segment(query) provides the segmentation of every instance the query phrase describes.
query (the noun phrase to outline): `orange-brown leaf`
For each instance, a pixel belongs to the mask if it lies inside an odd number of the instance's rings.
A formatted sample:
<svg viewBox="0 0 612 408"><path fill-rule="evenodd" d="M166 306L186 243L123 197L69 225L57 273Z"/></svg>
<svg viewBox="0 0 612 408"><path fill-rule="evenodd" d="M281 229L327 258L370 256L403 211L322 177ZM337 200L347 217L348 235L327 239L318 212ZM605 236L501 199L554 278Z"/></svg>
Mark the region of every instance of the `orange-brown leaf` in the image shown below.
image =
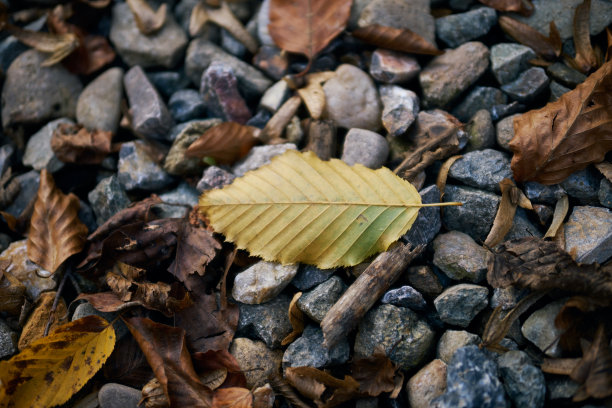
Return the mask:
<svg viewBox="0 0 612 408"><path fill-rule="evenodd" d="M499 11L512 12L517 12L527 16L531 15L533 13L534 7L530 0L478 0L482 3L486 5Z"/></svg>
<svg viewBox="0 0 612 408"><path fill-rule="evenodd" d="M198 139L191 144L185 153L185 157L194 157L198 158L211 157L221 164L232 164L247 154L255 143L257 139L255 137L259 130L255 127L243 125L233 122L224 122L209 129Z"/></svg>
<svg viewBox="0 0 612 408"><path fill-rule="evenodd" d="M607 45L606 54L604 60L606 62L610 61L612 58L612 30L609 29L611 28L606 28L607 41Z"/></svg>
<svg viewBox="0 0 612 408"><path fill-rule="evenodd" d="M79 199L73 194L65 195L56 186L52 176L47 170L43 169L40 175L40 182L27 240L27 254L29 259L53 274L67 258L81 251L83 247L87 233L87 227L78 219Z"/></svg>
<svg viewBox="0 0 612 408"><path fill-rule="evenodd" d="M591 0L585 0L576 7L573 22L573 39L576 52L576 56L574 60L575 64L582 72L586 73L597 66L597 56L591 44L590 33L590 12Z"/></svg>
<svg viewBox="0 0 612 408"><path fill-rule="evenodd" d="M67 124L61 124L55 129L50 143L51 147L58 159L66 163L91 164L99 164L111 151L112 132L97 130L90 131L79 125Z"/></svg>
<svg viewBox="0 0 612 408"><path fill-rule="evenodd" d="M444 53L424 38L416 33L408 29L401 29L375 24L360 28L352 32L353 36L367 43L375 45L387 49L409 53L432 55L440 55Z"/></svg>
<svg viewBox="0 0 612 408"><path fill-rule="evenodd" d="M556 27L552 21L551 24L550 36L546 37L538 31L526 24L507 16L500 16L498 22L504 32L516 40L516 41L533 49L537 54L546 59L553 60L560 55L561 49L557 40L558 34Z"/></svg>
<svg viewBox="0 0 612 408"><path fill-rule="evenodd" d="M39 51L50 54L48 58L41 64L44 66L51 66L61 61L73 52L79 45L78 37L72 33L59 34L33 31L19 28L18 26L7 25L7 31L16 37L21 42Z"/></svg>
<svg viewBox="0 0 612 408"><path fill-rule="evenodd" d="M398 367L388 358L384 352L378 352L369 357L358 359L354 361L351 368L352 372L352 376L359 384L359 392L365 394L375 397L384 392L390 392L394 390L395 386L395 378Z"/></svg>
<svg viewBox="0 0 612 408"><path fill-rule="evenodd" d="M212 407L215 408L252 408L253 401L253 397L250 391L247 388L231 387L229 388L224 388L218 389L214 392Z"/></svg>
<svg viewBox="0 0 612 408"><path fill-rule="evenodd" d="M304 330L304 315L302 311L297 307L297 302L301 296L303 292L297 292L293 297L290 303L288 311L289 318L292 328L292 332L287 335L281 342L281 345L284 346L289 344L293 342L296 338L300 336Z"/></svg>
<svg viewBox="0 0 612 408"><path fill-rule="evenodd" d="M562 181L574 172L582 169L590 164L602 161L605 155L612 147L612 62L608 62L590 76L573 90L564 94L556 101L548 104L543 108L528 112L515 119L514 124L515 137L510 141L510 147L514 153L511 164L515 180L519 182L531 180L544 184L554 184Z"/></svg>
<svg viewBox="0 0 612 408"><path fill-rule="evenodd" d="M347 375L343 380L336 378L325 372L312 367L288 367L285 372L285 377L301 394L315 402L318 407L333 407L354 398L359 395L359 383L352 377Z"/></svg>

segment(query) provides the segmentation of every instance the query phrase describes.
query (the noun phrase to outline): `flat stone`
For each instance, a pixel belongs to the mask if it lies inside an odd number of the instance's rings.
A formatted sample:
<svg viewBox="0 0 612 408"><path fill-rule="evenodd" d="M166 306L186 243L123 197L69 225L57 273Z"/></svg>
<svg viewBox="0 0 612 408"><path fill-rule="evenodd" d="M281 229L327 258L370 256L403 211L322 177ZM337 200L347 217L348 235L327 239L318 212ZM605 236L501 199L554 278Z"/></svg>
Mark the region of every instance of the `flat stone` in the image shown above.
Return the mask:
<svg viewBox="0 0 612 408"><path fill-rule="evenodd" d="M420 65L416 59L403 53L384 49L377 49L372 54L369 72L374 79L381 82L389 84L400 84L408 82L417 76L421 69Z"/></svg>
<svg viewBox="0 0 612 408"><path fill-rule="evenodd" d="M269 163L273 156L281 154L290 149L297 150L296 144L286 143L284 144L257 146L252 148L246 157L237 162L232 168L234 175L238 177L242 176L247 172L258 168Z"/></svg>
<svg viewBox="0 0 612 408"><path fill-rule="evenodd" d="M490 55L491 63L491 71L501 86L514 80L518 77L519 73L529 68L528 61L535 59L536 55L532 49L523 45L515 43L500 43L492 46Z"/></svg>
<svg viewBox="0 0 612 408"><path fill-rule="evenodd" d="M587 76L561 62L557 62L552 64L546 68L546 72L551 78L568 87L573 88L585 81Z"/></svg>
<svg viewBox="0 0 612 408"><path fill-rule="evenodd" d="M493 258L491 252L479 245L468 235L458 231L451 231L444 234L438 235L434 242L434 251L433 263L443 271L449 277L456 280L467 280L471 282L476 283L483 281L486 276L488 262Z"/></svg>
<svg viewBox="0 0 612 408"><path fill-rule="evenodd" d="M209 116L221 118L225 121L230 121L245 124L252 116L246 103L238 89L238 80L231 66L222 63L212 62L205 71L202 76L200 91L207 109Z"/></svg>
<svg viewBox="0 0 612 408"><path fill-rule="evenodd" d="M442 321L449 324L463 327L467 327L475 316L485 308L488 304L488 289L482 286L470 284L458 284L447 289L434 300L435 307Z"/></svg>
<svg viewBox="0 0 612 408"><path fill-rule="evenodd" d="M92 209L96 217L96 224L101 225L105 223L111 216L117 213L121 210L128 207L131 202L116 175L111 175L113 176L102 179L88 195L88 199Z"/></svg>
<svg viewBox="0 0 612 408"><path fill-rule="evenodd" d="M443 55L438 56L431 60L420 73L419 80L423 90L424 99L423 104L427 107L444 107L454 100L480 77L487 70L489 63L489 50L485 45L479 42L467 42L455 49L446 51Z"/></svg>
<svg viewBox="0 0 612 408"><path fill-rule="evenodd" d="M175 121L179 123L186 122L190 120L203 118L206 113L206 107L203 99L199 92L191 89L184 89L178 91L171 95L168 104L168 108Z"/></svg>
<svg viewBox="0 0 612 408"><path fill-rule="evenodd" d="M76 121L91 130L95 129L113 132L116 132L121 116L121 101L123 93L123 79L124 71L120 68L117 67L109 69L101 74L86 86L78 99L76 109Z"/></svg>
<svg viewBox="0 0 612 408"><path fill-rule="evenodd" d="M32 49L24 52L13 61L7 71L2 90L1 102L2 110L2 124L4 128L20 124L41 124L53 119L63 117L74 118L77 104L77 99L82 90L82 86L78 77L68 72L61 63L46 67L41 65L49 56Z"/></svg>
<svg viewBox="0 0 612 408"><path fill-rule="evenodd" d="M159 195L160 198L163 202L176 205L169 205L163 204L156 206L156 210L160 218L181 218L195 206L198 204L199 196L199 192L194 188L185 182L181 182L177 187L169 191Z"/></svg>
<svg viewBox="0 0 612 408"><path fill-rule="evenodd" d="M310 265L301 265L296 276L292 281L291 284L299 290L304 291L312 288L323 282L327 281L334 273L336 269L320 269L314 266Z"/></svg>
<svg viewBox="0 0 612 408"><path fill-rule="evenodd" d="M517 79L502 86L501 89L514 100L524 103L530 102L533 100L548 87L549 79L544 70L539 67L532 67L520 74Z"/></svg>
<svg viewBox="0 0 612 408"><path fill-rule="evenodd" d="M292 327L288 315L288 311L290 303L290 299L287 295L281 294L270 301L260 305L251 305L239 303L239 321L236 333L237 337L243 336L264 341L270 349L279 349L283 339L292 332Z"/></svg>
<svg viewBox="0 0 612 408"><path fill-rule="evenodd" d="M220 188L231 183L235 178L233 174L219 167L215 166L209 166L203 173L201 178L198 183L196 187L197 191L202 192L217 188Z"/></svg>
<svg viewBox="0 0 612 408"><path fill-rule="evenodd" d="M496 125L496 140L498 145L502 148L507 151L511 151L509 145L510 140L514 137L514 119L521 114L516 114L511 116L506 117L499 121Z"/></svg>
<svg viewBox="0 0 612 408"><path fill-rule="evenodd" d="M339 276L332 276L330 279L318 285L310 291L303 294L297 301L297 306L300 310L317 323L320 323L331 308L342 295L346 291L347 287Z"/></svg>
<svg viewBox="0 0 612 408"><path fill-rule="evenodd" d="M492 148L495 146L496 138L495 128L493 124L490 112L486 109L481 109L474 114L466 125L466 132L468 136L468 144L465 151L474 151L488 148Z"/></svg>
<svg viewBox="0 0 612 408"><path fill-rule="evenodd" d="M60 124L74 124L73 121L67 118L61 118L50 122L29 138L22 160L24 165L30 166L35 170L40 171L46 168L50 173L54 173L60 170L64 167L64 163L57 158L51 147L51 140L54 132Z"/></svg>
<svg viewBox="0 0 612 408"><path fill-rule="evenodd" d="M15 148L13 144L6 143L0 146L0 174L4 174L5 171L12 165L13 159L13 155L15 151Z"/></svg>
<svg viewBox="0 0 612 408"><path fill-rule="evenodd" d="M190 82L186 76L182 69L180 70L151 72L147 73L147 76L151 82L159 92L162 95L166 98L168 98L177 91L187 88Z"/></svg>
<svg viewBox="0 0 612 408"><path fill-rule="evenodd" d="M0 318L0 358L3 359L10 357L18 352L17 341L18 337L17 333L10 329L10 327Z"/></svg>
<svg viewBox="0 0 612 408"><path fill-rule="evenodd" d="M600 180L598 172L590 168L585 168L585 169L574 172L568 177L560 183L560 185L570 197L577 199L582 204L598 204L598 193Z"/></svg>
<svg viewBox="0 0 612 408"><path fill-rule="evenodd" d="M410 243L413 248L421 244L426 245L433 240L440 230L442 225L439 207L426 207L420 209L417 218L409 230L401 238L405 243ZM439 202L440 196L440 189L434 184L419 191L422 203L435 203Z"/></svg>
<svg viewBox="0 0 612 408"><path fill-rule="evenodd" d="M287 82L283 80L279 80L264 93L260 101L260 106L272 112L276 112L289 96L289 88Z"/></svg>
<svg viewBox="0 0 612 408"><path fill-rule="evenodd" d="M167 173L151 158L143 141L136 141L123 143L119 153L119 159L117 176L120 183L126 191L139 190L157 191L170 184L173 180L171 176Z"/></svg>
<svg viewBox="0 0 612 408"><path fill-rule="evenodd" d="M402 369L407 370L417 367L425 360L433 343L435 335L429 325L414 312L409 309L386 304L379 306L369 311L361 321L359 325L354 347L354 354L357 358L370 356L377 350L382 348L388 357Z"/></svg>
<svg viewBox="0 0 612 408"><path fill-rule="evenodd" d="M482 109L490 110L493 106L507 103L507 97L503 92L496 88L481 86L477 86L452 110L452 114L462 122L466 122L477 112Z"/></svg>
<svg viewBox="0 0 612 408"><path fill-rule="evenodd" d="M564 195L567 193L561 186L557 184L553 185L543 185L536 182L526 182L524 185L524 193L532 202L553 205Z"/></svg>
<svg viewBox="0 0 612 408"><path fill-rule="evenodd" d="M107 383L98 391L98 401L100 405L100 408L137 408L142 395L140 390L138 389L115 383Z"/></svg>
<svg viewBox="0 0 612 408"><path fill-rule="evenodd" d="M323 87L326 99L326 103L324 115L328 118L334 120L338 126L350 129L357 128L375 131L379 129L381 124L381 107L377 90L370 76L353 65L343 64L336 69L336 75L327 81Z"/></svg>
<svg viewBox="0 0 612 408"><path fill-rule="evenodd" d="M174 68L182 58L188 41L187 35L175 20L171 12L168 12L164 23L161 29L154 33L149 35L142 34L137 27L134 17L127 3L117 3L112 10L112 20L109 37L114 47L123 60L130 66L138 65L145 68L149 67L160 66L167 68Z"/></svg>
<svg viewBox="0 0 612 408"><path fill-rule="evenodd" d="M379 88L381 101L383 105L382 118L383 127L389 132L389 137L397 137L403 135L415 120L419 111L419 98L413 91L402 88L398 86L390 85L384 85Z"/></svg>
<svg viewBox="0 0 612 408"><path fill-rule="evenodd" d="M40 177L39 172L32 170L28 172L15 177L20 186L19 192L12 202L4 211L16 217L18 217L26 208L31 201L36 196L39 187Z"/></svg>
<svg viewBox="0 0 612 408"><path fill-rule="evenodd" d="M298 265L282 265L278 263L260 261L241 272L236 275L232 292L233 298L242 303L253 304L260 304L270 300L278 295L290 282L297 273Z"/></svg>
<svg viewBox="0 0 612 408"><path fill-rule="evenodd" d="M506 154L492 149L487 149L470 152L465 154L450 167L449 176L462 182L470 186L493 192L500 192L499 182L506 178L512 178L512 172L510 168L510 161Z"/></svg>
<svg viewBox="0 0 612 408"><path fill-rule="evenodd" d="M600 204L608 208L612 208L612 184L608 179L603 178L600 183L600 187L598 193L598 197Z"/></svg>
<svg viewBox="0 0 612 408"><path fill-rule="evenodd" d="M572 90L564 86L553 80L554 81L551 81L549 85L550 91L550 97L549 102L553 102L557 100L564 94Z"/></svg>
<svg viewBox="0 0 612 408"><path fill-rule="evenodd" d="M308 325L300 337L289 345L282 358L282 368L307 366L317 368L321 368L345 363L349 359L350 349L347 339L342 340L330 350L323 346L324 340L322 329L313 325Z"/></svg>
<svg viewBox="0 0 612 408"><path fill-rule="evenodd" d="M482 341L478 335L462 330L446 330L439 339L437 347L436 357L447 364L450 363L456 351L463 347L471 345L479 345Z"/></svg>
<svg viewBox="0 0 612 408"><path fill-rule="evenodd" d="M570 216L564 226L565 238L565 250L574 256L577 262L588 264L596 262L602 264L608 260L612 255L612 211L606 208L589 206L575 206Z"/></svg>
<svg viewBox="0 0 612 408"><path fill-rule="evenodd" d="M555 326L554 320L564 305L567 299L562 299L550 303L534 312L526 319L521 328L521 331L525 338L535 345L549 357L560 357L562 352L558 344L559 337L563 332Z"/></svg>
<svg viewBox="0 0 612 408"><path fill-rule="evenodd" d="M509 396L517 407L530 407L539 408L544 406L546 391L546 382L542 371L534 365L528 355L522 351L508 351L498 358L499 371L504 381L504 386Z"/></svg>
<svg viewBox="0 0 612 408"><path fill-rule="evenodd" d="M441 395L446 391L447 364L438 359L434 359L422 368L407 381L406 388L407 397L411 408L429 408L432 400Z"/></svg>
<svg viewBox="0 0 612 408"><path fill-rule="evenodd" d="M189 146L198 139L206 131L222 122L220 119L208 119L188 122L176 137L165 159L163 166L164 170L170 174L182 176L187 176L200 174L206 164L201 159L184 156Z"/></svg>
<svg viewBox="0 0 612 408"><path fill-rule="evenodd" d="M435 20L436 34L439 39L451 48L455 48L462 44L486 35L489 31L497 22L497 14L494 9L487 7L482 7L463 13L458 13L439 18Z"/></svg>
<svg viewBox="0 0 612 408"><path fill-rule="evenodd" d="M0 254L0 260L10 261L11 263L5 270L12 275L22 283L26 287L26 292L31 299L35 300L42 292L54 290L57 284L50 272L45 270L29 260L27 253L27 248L26 239L12 242L8 248Z"/></svg>
<svg viewBox="0 0 612 408"><path fill-rule="evenodd" d="M239 58L243 59L248 51L246 47L239 41L235 38L225 29L221 28L220 32L221 36L221 41L220 43L223 49L229 53Z"/></svg>
<svg viewBox="0 0 612 408"><path fill-rule="evenodd" d="M494 220L501 197L491 193L467 187L460 187L452 185L447 185L445 191L444 201L455 201L462 202L463 206L450 206L445 208L442 217L443 223L448 230L455 230L463 232L469 235L477 242L484 242L490 230Z"/></svg>
<svg viewBox="0 0 612 408"><path fill-rule="evenodd" d="M247 338L239 337L233 339L229 351L237 361L246 379L246 386L250 389L264 385L268 381L268 377L280 370L282 355L281 351L274 351L269 349L266 344L260 341L254 341Z"/></svg>
<svg viewBox="0 0 612 408"><path fill-rule="evenodd" d="M372 169L376 169L380 167L386 162L389 152L389 146L387 140L377 133L365 129L351 128L345 138L341 159L350 166L354 165L358 163Z"/></svg>
<svg viewBox="0 0 612 408"><path fill-rule="evenodd" d="M410 286L403 286L399 288L387 291L383 296L381 300L381 304L390 304L395 306L409 308L416 311L424 310L426 306L426 302L420 292Z"/></svg>
<svg viewBox="0 0 612 408"><path fill-rule="evenodd" d="M429 298L436 298L444 289L437 275L433 271L431 267L426 265L422 265L420 266L413 266L409 267L404 276L410 285Z"/></svg>

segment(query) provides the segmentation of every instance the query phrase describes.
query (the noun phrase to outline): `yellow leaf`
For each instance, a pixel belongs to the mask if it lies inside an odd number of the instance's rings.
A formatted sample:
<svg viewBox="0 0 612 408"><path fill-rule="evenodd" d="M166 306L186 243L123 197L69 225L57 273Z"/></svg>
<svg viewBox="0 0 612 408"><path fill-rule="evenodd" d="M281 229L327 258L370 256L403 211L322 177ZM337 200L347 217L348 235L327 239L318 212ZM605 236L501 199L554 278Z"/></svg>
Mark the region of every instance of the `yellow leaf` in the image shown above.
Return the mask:
<svg viewBox="0 0 612 408"><path fill-rule="evenodd" d="M302 262L316 265L321 268L356 265L375 253L385 250L411 227L421 206L455 205L459 203L423 204L417 190L408 182L396 176L387 168L372 170L358 164L351 167L339 160L322 161L312 152L301 153L291 150L274 158L270 164L248 173L223 189L206 192L200 199L200 209L207 214L214 229L222 233L239 247L267 260L288 263Z"/></svg>
<svg viewBox="0 0 612 408"><path fill-rule="evenodd" d="M99 316L88 316L59 327L50 335L32 343L20 353L9 360L0 362L0 407L48 407L63 404L85 385L102 366L110 355L115 345L115 333L112 325Z"/></svg>

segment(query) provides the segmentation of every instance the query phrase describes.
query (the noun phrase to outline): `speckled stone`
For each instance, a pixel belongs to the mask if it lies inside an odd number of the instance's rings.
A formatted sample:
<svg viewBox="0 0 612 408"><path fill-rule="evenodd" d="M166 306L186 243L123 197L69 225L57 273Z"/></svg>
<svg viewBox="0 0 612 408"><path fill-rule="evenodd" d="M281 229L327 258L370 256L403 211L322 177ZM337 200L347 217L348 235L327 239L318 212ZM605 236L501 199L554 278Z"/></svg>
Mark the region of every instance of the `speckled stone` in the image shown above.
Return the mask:
<svg viewBox="0 0 612 408"><path fill-rule="evenodd" d="M407 381L406 388L407 397L411 408L429 408L432 400L441 395L446 391L446 386L447 364L436 358L422 368Z"/></svg>
<svg viewBox="0 0 612 408"><path fill-rule="evenodd" d="M308 325L301 336L289 345L282 358L282 368L307 366L317 368L321 368L345 363L349 359L350 349L347 339L341 340L337 345L330 349L323 347L324 338L322 330L318 327L313 325Z"/></svg>
<svg viewBox="0 0 612 408"><path fill-rule="evenodd" d="M126 191L141 190L156 191L172 183L172 177L167 173L151 158L143 141L137 140L135 141L123 143L119 153L119 159L117 176L120 183Z"/></svg>
<svg viewBox="0 0 612 408"><path fill-rule="evenodd" d="M273 156L279 155L290 149L297 150L296 144L291 143L287 143L283 144L256 146L249 151L248 155L236 163L232 168L233 174L238 177L242 176L247 172L258 168L269 163Z"/></svg>
<svg viewBox="0 0 612 408"><path fill-rule="evenodd" d="M270 300L280 293L290 282L297 273L298 265L283 265L276 263L261 261L236 275L232 292L233 298L242 303L251 304L260 304Z"/></svg>
<svg viewBox="0 0 612 408"><path fill-rule="evenodd" d="M92 209L96 216L97 225L101 225L113 215L125 208L130 204L130 200L119 181L116 175L102 179L88 195L88 199L91 204Z"/></svg>
<svg viewBox="0 0 612 408"><path fill-rule="evenodd" d="M121 115L121 102L123 91L123 77L124 73L121 68L116 67L109 69L98 76L84 88L78 99L76 109L76 117L78 122L87 128L92 130L95 129L116 132Z"/></svg>
<svg viewBox="0 0 612 408"><path fill-rule="evenodd" d="M245 376L248 388L252 388L264 385L267 381L270 375L279 371L281 364L282 352L277 350L275 351L269 349L266 344L260 341L254 341L247 338L239 337L233 339L229 351L235 358Z"/></svg>
<svg viewBox="0 0 612 408"><path fill-rule="evenodd" d="M419 210L419 213L411 228L401 238L402 242L410 243L413 248L422 244L427 245L433 240L440 230L442 225L439 207L426 207ZM433 184L419 191L422 203L434 203L439 202L440 191L436 185Z"/></svg>
<svg viewBox="0 0 612 408"><path fill-rule="evenodd" d="M526 319L521 328L521 331L525 338L535 345L549 357L559 357L561 354L561 350L558 344L559 337L563 332L555 326L554 321L559 312L565 303L567 299L562 299L553 302L535 311Z"/></svg>
<svg viewBox="0 0 612 408"><path fill-rule="evenodd" d="M496 135L490 112L486 109L481 109L474 114L466 125L466 132L468 135L468 144L466 148L467 152L489 148L494 148L496 140L495 139Z"/></svg>
<svg viewBox="0 0 612 408"><path fill-rule="evenodd" d="M415 120L419 110L419 98L413 91L402 88L398 86L390 85L382 85L379 89L380 97L383 105L382 118L383 127L389 132L389 137L398 137L405 133Z"/></svg>
<svg viewBox="0 0 612 408"><path fill-rule="evenodd" d="M501 85L511 82L523 71L529 68L528 61L535 59L536 55L532 49L524 45L513 43L500 43L492 46L490 58L491 60L491 71Z"/></svg>
<svg viewBox="0 0 612 408"><path fill-rule="evenodd" d="M291 299L287 295L281 294L270 301L259 305L252 305L239 303L239 319L236 336L248 337L252 339L260 339L265 342L269 349L280 349L281 341L293 330L288 315L288 311Z"/></svg>
<svg viewBox="0 0 612 408"><path fill-rule="evenodd" d="M520 74L515 80L504 85L500 88L512 99L523 103L527 103L532 101L547 88L550 81L543 68L538 67L532 67Z"/></svg>
<svg viewBox="0 0 612 408"><path fill-rule="evenodd" d="M507 97L503 92L496 88L483 86L476 86L452 111L453 115L463 122L467 122L475 113L482 109L490 110L493 106L507 103Z"/></svg>
<svg viewBox="0 0 612 408"><path fill-rule="evenodd" d="M328 280L334 273L336 269L320 269L312 265L301 265L296 276L292 281L291 284L299 290L304 291L312 288L319 284L324 282Z"/></svg>
<svg viewBox="0 0 612 408"><path fill-rule="evenodd" d="M98 403L100 404L100 408L137 408L142 395L140 390L120 384L114 383L108 383L103 385L98 394Z"/></svg>
<svg viewBox="0 0 612 408"><path fill-rule="evenodd" d="M569 253L574 254L576 261L587 264L596 262L602 264L612 257L612 210L606 208L589 206L575 206L572 212L564 226L565 238L565 250Z"/></svg>
<svg viewBox="0 0 612 408"><path fill-rule="evenodd" d="M297 307L315 322L320 323L331 308L341 296L346 291L347 287L339 276L332 276L330 279L318 285L310 291L303 294L297 301Z"/></svg>
<svg viewBox="0 0 612 408"><path fill-rule="evenodd" d="M536 203L540 203L552 205L555 205L556 203L566 192L561 186L557 184L553 185L543 185L539 183L535 182L525 182L523 190L525 194L532 202Z"/></svg>
<svg viewBox="0 0 612 408"><path fill-rule="evenodd" d="M485 279L488 265L492 257L491 252L479 245L468 235L458 231L451 231L444 234L438 235L434 241L434 254L433 263L443 271L448 276L456 280L461 280L465 279L471 282L476 283L480 282Z"/></svg>
<svg viewBox="0 0 612 408"><path fill-rule="evenodd" d="M488 305L488 289L482 286L470 284L458 284L447 289L434 300L434 304L441 320L446 323L462 327L467 327L474 317Z"/></svg>
<svg viewBox="0 0 612 408"><path fill-rule="evenodd" d="M478 345L481 343L481 339L478 335L462 330L446 330L441 336L437 346L437 358L448 364L452 359L456 351L461 348L470 345Z"/></svg>
<svg viewBox="0 0 612 408"><path fill-rule="evenodd" d="M213 189L222 187L231 183L235 178L233 174L219 167L215 166L210 166L203 171L202 177L197 184L196 189L201 193Z"/></svg>
<svg viewBox="0 0 612 408"><path fill-rule="evenodd" d="M497 23L497 14L494 9L487 7L483 7L462 13L457 13L436 19L435 23L437 38L444 42L448 47L454 48L468 41L476 39L487 34L492 27Z"/></svg>
<svg viewBox="0 0 612 408"><path fill-rule="evenodd" d="M598 195L599 202L604 206L608 208L612 208L612 183L605 178L601 180Z"/></svg>
<svg viewBox="0 0 612 408"><path fill-rule="evenodd" d="M442 218L444 224L448 230L457 230L468 234L477 242L484 242L490 230L494 220L501 197L492 193L474 189L469 187L460 187L452 185L447 185L445 191L444 201L455 201L462 202L463 206L451 206L444 209Z"/></svg>
<svg viewBox="0 0 612 408"><path fill-rule="evenodd" d="M517 407L529 407L540 408L544 406L546 391L546 382L542 371L534 365L528 355L522 351L509 351L497 358L500 372L504 381L504 386L509 396Z"/></svg>
<svg viewBox="0 0 612 408"><path fill-rule="evenodd" d="M600 177L599 172L587 167L587 168L574 172L568 177L560 183L561 186L569 196L578 200L580 204L588 204L586 205L598 204L598 194Z"/></svg>
<svg viewBox="0 0 612 408"><path fill-rule="evenodd" d="M512 172L510 166L510 160L507 154L493 149L485 149L483 150L473 151L465 154L450 167L449 176L462 182L467 185L492 192L500 192L499 183L505 178L512 178Z"/></svg>
<svg viewBox="0 0 612 408"><path fill-rule="evenodd" d="M431 267L426 265L421 265L419 266L410 266L404 276L408 283L421 293L430 298L436 298L444 289L437 275L433 271Z"/></svg>
<svg viewBox="0 0 612 408"><path fill-rule="evenodd" d="M386 304L391 304L395 306L409 308L416 311L424 310L426 306L426 303L422 295L415 289L410 286L402 286L402 287L390 290L385 293L381 299L381 303Z"/></svg>

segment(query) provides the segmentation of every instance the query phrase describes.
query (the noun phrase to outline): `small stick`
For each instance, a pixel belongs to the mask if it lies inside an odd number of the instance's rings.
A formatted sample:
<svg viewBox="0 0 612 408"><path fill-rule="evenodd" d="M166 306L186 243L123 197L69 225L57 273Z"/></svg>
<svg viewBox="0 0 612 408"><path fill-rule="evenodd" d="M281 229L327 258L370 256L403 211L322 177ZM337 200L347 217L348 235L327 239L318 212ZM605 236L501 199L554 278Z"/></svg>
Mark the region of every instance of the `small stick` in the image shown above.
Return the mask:
<svg viewBox="0 0 612 408"><path fill-rule="evenodd" d="M54 316L58 305L61 294L71 272L70 268L67 268L58 287L54 301L52 305L47 323L45 327L43 337L46 337L48 334L53 321Z"/></svg>

